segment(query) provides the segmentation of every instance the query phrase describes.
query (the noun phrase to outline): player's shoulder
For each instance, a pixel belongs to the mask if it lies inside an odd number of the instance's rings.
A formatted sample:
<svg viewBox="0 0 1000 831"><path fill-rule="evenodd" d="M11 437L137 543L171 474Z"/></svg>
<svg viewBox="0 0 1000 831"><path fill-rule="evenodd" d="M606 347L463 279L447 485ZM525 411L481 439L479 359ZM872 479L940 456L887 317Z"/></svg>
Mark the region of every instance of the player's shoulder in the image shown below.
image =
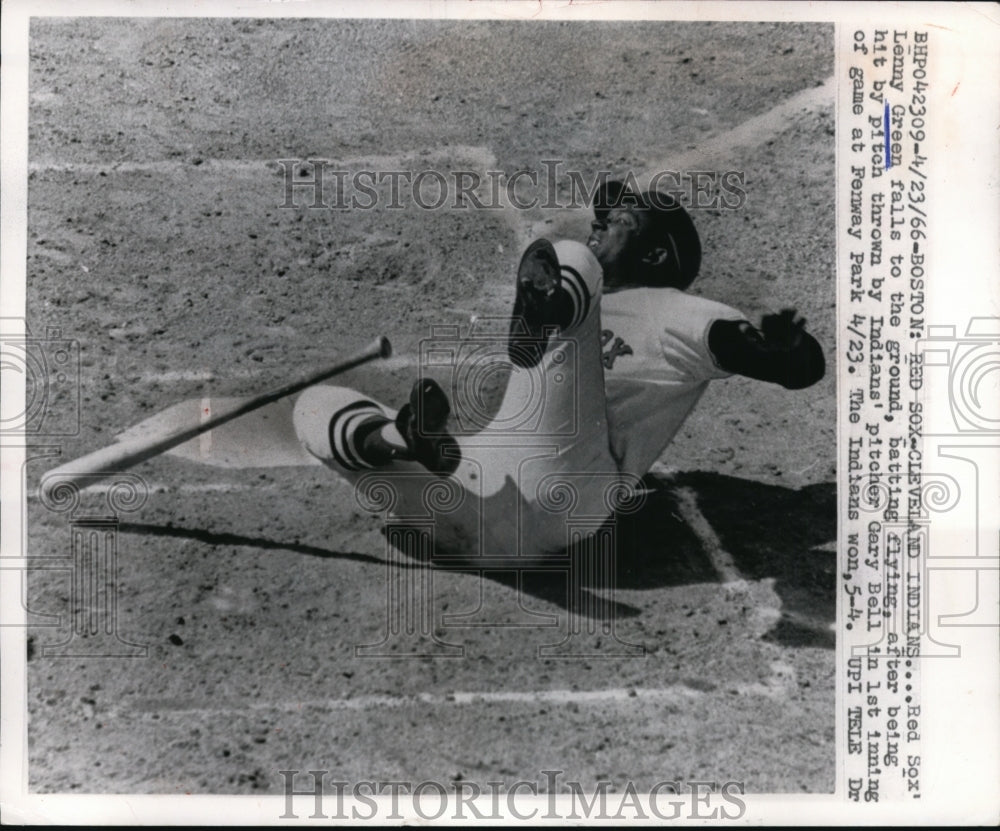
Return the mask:
<svg viewBox="0 0 1000 831"><path fill-rule="evenodd" d="M718 319L744 319L744 315L738 310L724 303L672 287L635 287L606 295L602 302L607 304L610 310L628 314L636 314L667 329L701 326Z"/></svg>
<svg viewBox="0 0 1000 831"><path fill-rule="evenodd" d="M648 298L647 302L669 307L682 314L696 314L700 317L731 319L735 317L743 318L741 312L727 303L677 288L668 287L650 290L658 293L655 298Z"/></svg>
<svg viewBox="0 0 1000 831"><path fill-rule="evenodd" d="M728 307L724 303L674 287L631 286L614 293L615 297L634 305L645 305L652 309L661 307L693 309L720 307Z"/></svg>

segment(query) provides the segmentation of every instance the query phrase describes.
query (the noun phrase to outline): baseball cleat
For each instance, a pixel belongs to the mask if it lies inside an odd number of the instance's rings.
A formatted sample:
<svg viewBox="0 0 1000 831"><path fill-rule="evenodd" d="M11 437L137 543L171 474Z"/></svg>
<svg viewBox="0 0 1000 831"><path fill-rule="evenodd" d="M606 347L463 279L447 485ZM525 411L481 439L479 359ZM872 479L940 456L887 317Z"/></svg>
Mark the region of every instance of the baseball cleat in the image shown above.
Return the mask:
<svg viewBox="0 0 1000 831"><path fill-rule="evenodd" d="M405 458L407 451L405 445L400 446L388 440L384 434L385 428L392 423L387 417L380 415L372 416L358 424L353 433L353 444L357 449L357 456L367 464L376 467L384 466L399 458Z"/></svg>
<svg viewBox="0 0 1000 831"><path fill-rule="evenodd" d="M445 432L445 427L451 408L446 394L433 379L420 379L413 385L408 403L399 410L395 423L396 428L405 441L411 458L433 472L446 475L452 473L459 465L459 449L456 440Z"/></svg>
<svg viewBox="0 0 1000 831"><path fill-rule="evenodd" d="M574 318L574 303L563 284L559 260L552 243L544 239L539 239L529 245L522 257L517 272L516 295L509 336L508 355L514 364L521 367L534 367L541 360L550 336L570 325Z"/></svg>

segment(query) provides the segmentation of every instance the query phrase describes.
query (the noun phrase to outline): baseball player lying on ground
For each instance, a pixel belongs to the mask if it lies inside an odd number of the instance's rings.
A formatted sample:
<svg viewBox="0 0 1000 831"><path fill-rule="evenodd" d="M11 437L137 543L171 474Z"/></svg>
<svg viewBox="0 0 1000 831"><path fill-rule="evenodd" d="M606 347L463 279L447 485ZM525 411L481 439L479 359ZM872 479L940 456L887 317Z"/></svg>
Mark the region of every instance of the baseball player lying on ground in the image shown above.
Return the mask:
<svg viewBox="0 0 1000 831"><path fill-rule="evenodd" d="M731 306L685 293L700 270L701 244L689 214L670 197L658 192L634 193L611 181L598 192L588 242L537 240L526 249L518 269L514 311L506 344L511 376L494 420L473 433L449 432L449 398L435 381L423 378L414 385L409 402L397 412L354 391L325 385L306 390L295 404L295 431L307 451L363 490L391 486L392 496L380 504L398 517L434 522L434 554L505 556L545 555L565 549L582 525L594 527L631 501L643 476L673 438L712 380L738 374L796 389L812 385L825 375L823 350L791 309L763 317L759 331ZM510 428L530 422L531 430Z"/></svg>

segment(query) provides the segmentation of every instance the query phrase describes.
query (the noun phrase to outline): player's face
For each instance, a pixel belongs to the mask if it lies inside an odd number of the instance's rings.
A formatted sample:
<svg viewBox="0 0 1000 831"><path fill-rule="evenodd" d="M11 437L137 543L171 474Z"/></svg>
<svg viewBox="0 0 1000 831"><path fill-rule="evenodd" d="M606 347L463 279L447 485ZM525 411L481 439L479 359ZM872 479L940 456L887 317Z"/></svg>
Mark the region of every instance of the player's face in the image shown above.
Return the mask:
<svg viewBox="0 0 1000 831"><path fill-rule="evenodd" d="M641 255L640 246L644 220L643 216L627 207L619 207L611 210L603 220L595 219L592 223L592 230L587 242L588 246L600 263L604 271L606 285L622 280Z"/></svg>

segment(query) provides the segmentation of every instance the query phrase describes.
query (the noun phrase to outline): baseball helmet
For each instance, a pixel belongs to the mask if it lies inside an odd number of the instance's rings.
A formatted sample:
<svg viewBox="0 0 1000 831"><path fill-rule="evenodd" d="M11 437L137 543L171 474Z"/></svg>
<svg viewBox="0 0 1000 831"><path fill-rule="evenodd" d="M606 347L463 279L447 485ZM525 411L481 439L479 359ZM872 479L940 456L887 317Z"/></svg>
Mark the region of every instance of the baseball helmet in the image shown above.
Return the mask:
<svg viewBox="0 0 1000 831"><path fill-rule="evenodd" d="M601 182L595 196L593 205L595 216L603 222L612 209L627 206L633 210L646 212L648 223L646 232L651 245L664 248L670 256L667 283L681 289L687 288L694 280L699 272L702 251L699 236L690 215L675 198L661 191L650 191L636 192L617 180Z"/></svg>

